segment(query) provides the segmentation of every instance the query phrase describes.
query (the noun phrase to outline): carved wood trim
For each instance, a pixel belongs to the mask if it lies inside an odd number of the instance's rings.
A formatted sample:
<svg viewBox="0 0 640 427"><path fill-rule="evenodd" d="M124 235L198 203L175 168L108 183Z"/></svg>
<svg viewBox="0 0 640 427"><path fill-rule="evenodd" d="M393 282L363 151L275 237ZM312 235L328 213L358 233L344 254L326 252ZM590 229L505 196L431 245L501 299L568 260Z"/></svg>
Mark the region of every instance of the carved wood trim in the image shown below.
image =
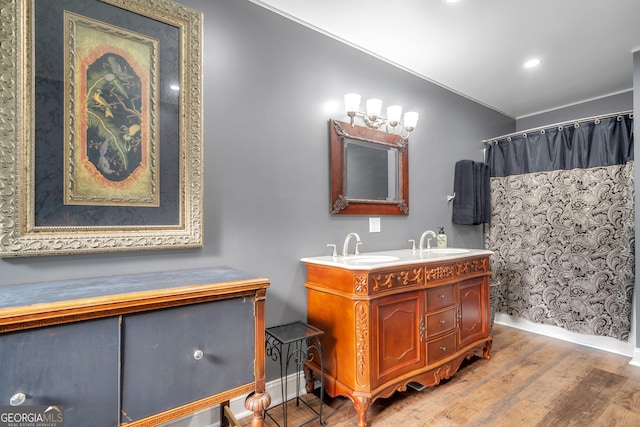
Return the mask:
<svg viewBox="0 0 640 427"><path fill-rule="evenodd" d="M363 295L361 294L367 295L369 291L368 290L368 275L366 274L357 274L355 275L354 276L354 293L356 294Z"/></svg>
<svg viewBox="0 0 640 427"><path fill-rule="evenodd" d="M444 265L432 267L427 267L425 273L426 281L432 281L437 280L452 279L457 276L456 264L452 264L450 265Z"/></svg>
<svg viewBox="0 0 640 427"><path fill-rule="evenodd" d="M450 378L453 372L452 371L452 366L449 364L444 364L436 369L433 374L434 376L434 380L436 385L440 383L442 379L446 379Z"/></svg>
<svg viewBox="0 0 640 427"><path fill-rule="evenodd" d="M360 387L368 387L370 381L369 374L369 341L370 327L369 320L368 303L362 302L355 303L356 323L356 381Z"/></svg>
<svg viewBox="0 0 640 427"><path fill-rule="evenodd" d="M459 275L471 274L471 273L488 271L489 267L488 258L483 258L481 259L475 259L459 263Z"/></svg>
<svg viewBox="0 0 640 427"><path fill-rule="evenodd" d="M409 270L403 270L399 272L396 271L388 273L375 273L371 275L371 281L373 286L372 290L376 292L382 289L390 289L394 287L413 285L423 285L425 282L424 278L425 274L425 269L421 267L417 267Z"/></svg>

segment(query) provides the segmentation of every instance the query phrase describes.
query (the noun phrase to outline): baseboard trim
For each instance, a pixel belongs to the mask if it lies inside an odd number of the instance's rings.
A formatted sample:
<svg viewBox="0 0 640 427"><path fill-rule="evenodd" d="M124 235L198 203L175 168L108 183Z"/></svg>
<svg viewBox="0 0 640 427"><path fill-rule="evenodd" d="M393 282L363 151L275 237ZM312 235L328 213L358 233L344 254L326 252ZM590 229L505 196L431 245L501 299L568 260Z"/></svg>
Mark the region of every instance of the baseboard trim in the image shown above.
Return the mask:
<svg viewBox="0 0 640 427"><path fill-rule="evenodd" d="M300 395L305 394L305 380L303 371L299 371L299 373L292 373L286 377L287 401L295 397L296 393L296 377L300 378ZM282 389L280 379L276 379L267 383L265 387L266 392L271 396L271 404L268 406L271 408L283 402ZM254 415L253 413L247 410L244 406L245 397L241 397L230 401L230 408L234 415L239 419Z"/></svg>
<svg viewBox="0 0 640 427"><path fill-rule="evenodd" d="M634 349L635 344L631 338L629 342L624 342L608 337L602 337L571 332L561 328L553 326L534 323L518 317L512 316L502 313L496 313L495 319L495 323L524 330L590 347L621 355L628 357L640 358L640 354L635 356ZM633 337L633 332L630 336Z"/></svg>
<svg viewBox="0 0 640 427"><path fill-rule="evenodd" d="M163 425L165 427L220 427L220 409L218 405L199 412L168 423ZM287 401L295 397L296 391L296 378L300 378L300 395L306 393L305 388L305 380L303 370L296 373L292 373L286 377L287 397ZM265 390L271 397L271 403L269 407L271 408L283 402L282 389L280 379L276 379L266 383ZM231 400L229 406L231 411L237 419L240 419L254 415L244 407L246 396L242 396Z"/></svg>
<svg viewBox="0 0 640 427"><path fill-rule="evenodd" d="M633 352L633 355L632 360L628 363L631 365L635 366L640 367L640 348L635 348Z"/></svg>

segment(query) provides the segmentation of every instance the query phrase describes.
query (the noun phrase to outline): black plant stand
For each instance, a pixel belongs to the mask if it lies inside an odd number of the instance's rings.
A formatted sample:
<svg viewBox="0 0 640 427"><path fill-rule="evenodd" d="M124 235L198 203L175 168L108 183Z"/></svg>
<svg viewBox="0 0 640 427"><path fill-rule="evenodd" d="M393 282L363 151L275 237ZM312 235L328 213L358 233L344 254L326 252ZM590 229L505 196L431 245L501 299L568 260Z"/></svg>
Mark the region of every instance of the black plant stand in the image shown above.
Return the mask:
<svg viewBox="0 0 640 427"><path fill-rule="evenodd" d="M292 361L296 371L296 407L301 402L314 412L315 416L299 425L306 424L318 418L322 426L322 409L324 394L323 361L321 337L325 332L298 320L297 322L266 328L266 355L276 362L280 362L282 402L283 412L283 427L287 427L287 382L286 377ZM318 410L314 409L310 404L300 397L300 377L299 373L303 368L306 361L313 360L314 354L308 351L315 350L320 360L321 371L320 386L320 405ZM274 410L277 406L264 412L279 426L281 425L268 412Z"/></svg>

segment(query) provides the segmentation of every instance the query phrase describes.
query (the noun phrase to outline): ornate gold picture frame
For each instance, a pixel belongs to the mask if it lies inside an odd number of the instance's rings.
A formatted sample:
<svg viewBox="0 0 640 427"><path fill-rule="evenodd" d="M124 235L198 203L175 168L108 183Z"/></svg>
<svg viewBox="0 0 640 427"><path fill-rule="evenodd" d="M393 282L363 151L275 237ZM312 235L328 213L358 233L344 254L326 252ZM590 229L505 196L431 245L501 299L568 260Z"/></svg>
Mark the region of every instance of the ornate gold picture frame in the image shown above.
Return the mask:
<svg viewBox="0 0 640 427"><path fill-rule="evenodd" d="M168 0L0 0L1 43L0 120L0 257L193 248L203 246L202 213L203 161L202 144L202 13Z"/></svg>

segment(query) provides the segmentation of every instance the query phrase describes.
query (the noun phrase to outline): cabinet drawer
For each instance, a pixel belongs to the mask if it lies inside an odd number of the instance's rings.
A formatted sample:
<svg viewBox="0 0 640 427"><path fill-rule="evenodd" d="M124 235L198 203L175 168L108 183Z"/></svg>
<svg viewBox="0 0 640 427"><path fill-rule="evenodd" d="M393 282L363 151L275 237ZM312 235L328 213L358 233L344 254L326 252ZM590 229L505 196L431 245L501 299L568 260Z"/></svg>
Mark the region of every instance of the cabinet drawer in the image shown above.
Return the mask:
<svg viewBox="0 0 640 427"><path fill-rule="evenodd" d="M123 358L122 413L121 421L125 423L137 420L250 383L254 382L255 326L252 298L234 298L125 316L123 320Z"/></svg>
<svg viewBox="0 0 640 427"><path fill-rule="evenodd" d="M428 342L427 347L427 352L428 364L432 364L455 353L456 336L454 332L450 334L438 339Z"/></svg>
<svg viewBox="0 0 640 427"><path fill-rule="evenodd" d="M448 285L446 286L441 286L436 288L432 288L427 290L427 312L429 312L443 308L444 308L455 303L454 294L454 289L453 285Z"/></svg>
<svg viewBox="0 0 640 427"><path fill-rule="evenodd" d="M456 325L456 311L455 307L450 308L450 309L432 314L427 315L427 338L453 329Z"/></svg>
<svg viewBox="0 0 640 427"><path fill-rule="evenodd" d="M89 424L96 427L113 427L118 425L119 319L115 317L106 319L87 321L15 332L0 335L0 364L2 371L0 382L0 397L3 405L8 404L11 396L22 392L26 397L23 406L43 405L61 406L64 410L64 425L68 427L85 427Z"/></svg>

